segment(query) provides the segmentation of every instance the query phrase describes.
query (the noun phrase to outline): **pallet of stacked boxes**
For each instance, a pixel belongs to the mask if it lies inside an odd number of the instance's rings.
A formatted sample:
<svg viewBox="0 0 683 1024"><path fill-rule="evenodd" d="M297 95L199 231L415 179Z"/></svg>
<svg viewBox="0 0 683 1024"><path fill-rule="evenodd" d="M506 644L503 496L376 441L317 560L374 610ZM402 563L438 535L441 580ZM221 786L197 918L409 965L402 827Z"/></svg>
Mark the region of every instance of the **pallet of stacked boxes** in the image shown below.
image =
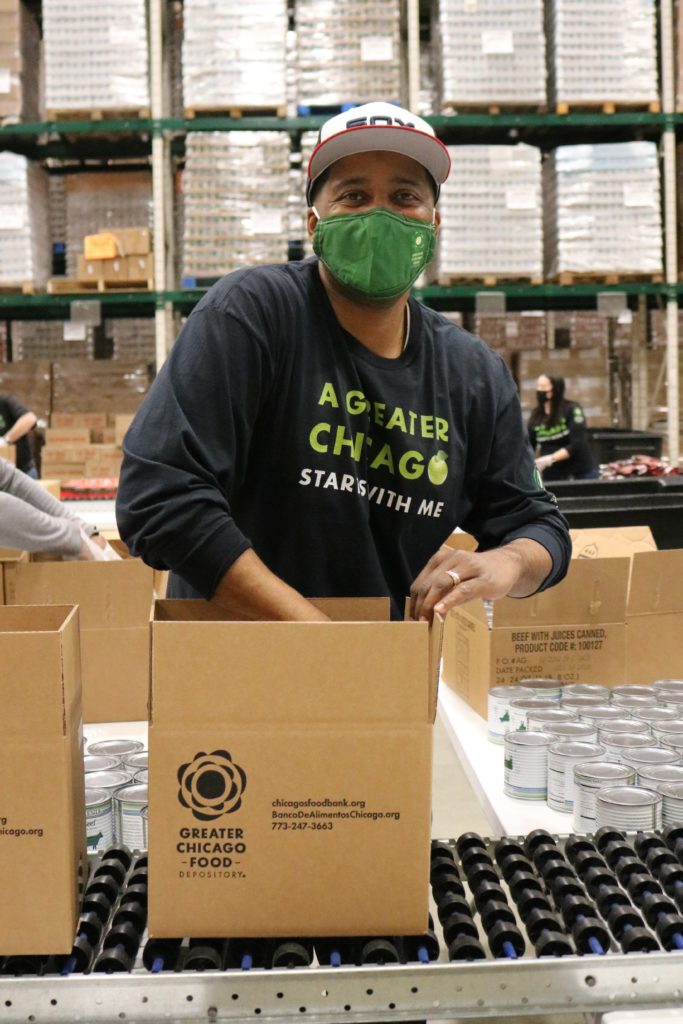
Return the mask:
<svg viewBox="0 0 683 1024"><path fill-rule="evenodd" d="M183 13L184 31L182 48L183 68L183 98L186 117L225 111L232 117L253 114L282 116L286 115L286 44L288 17L286 0L254 0L247 6L240 0L224 0L219 5L210 0L185 0Z"/></svg>
<svg viewBox="0 0 683 1024"><path fill-rule="evenodd" d="M630 276L642 279L661 280L663 272L660 201L660 182L656 144L648 142L625 142L562 146L551 152L544 164L544 202L546 275L562 284L569 284L584 280L614 283Z"/></svg>
<svg viewBox="0 0 683 1024"><path fill-rule="evenodd" d="M492 348L499 352L502 358L510 365L513 353L523 351L545 350L547 339L547 315L544 311L533 310L518 313L509 312L499 315L476 313L472 316L471 329Z"/></svg>
<svg viewBox="0 0 683 1024"><path fill-rule="evenodd" d="M481 108L495 114L502 109L544 108L546 101L545 40L543 26L543 0L519 0L515 4L501 5L500 0L480 0L470 3L459 0L441 0L433 5L432 36L436 51L438 105L443 112Z"/></svg>
<svg viewBox="0 0 683 1024"><path fill-rule="evenodd" d="M120 0L114 5L103 5L93 0L43 0L42 17L45 57L45 104L49 120L72 117L81 114L87 117L117 116L126 115L149 116L147 17L145 0Z"/></svg>
<svg viewBox="0 0 683 1024"><path fill-rule="evenodd" d="M17 397L22 404L33 411L40 422L48 423L51 410L51 363L47 360L24 360L8 363L0 363L0 393L8 393Z"/></svg>
<svg viewBox="0 0 683 1024"><path fill-rule="evenodd" d="M120 289L152 289L154 284L154 261L150 228L142 226L102 228L97 233L86 235L83 241L83 251L77 255L77 279L79 287L85 283L88 287L101 291Z"/></svg>
<svg viewBox="0 0 683 1024"><path fill-rule="evenodd" d="M0 122L34 121L39 119L39 75L41 56L41 46L39 30L34 14L22 0L4 0L0 10Z"/></svg>
<svg viewBox="0 0 683 1024"><path fill-rule="evenodd" d="M33 286L42 287L49 277L51 260L48 221L48 182L46 173L39 164L15 153L1 152L0 157L0 207L3 211L0 226L0 287L11 290L32 290Z"/></svg>
<svg viewBox="0 0 683 1024"><path fill-rule="evenodd" d="M236 269L250 265L286 262L288 255L288 210L290 155L289 137L283 132L268 132L235 131L231 132L189 132L186 138L186 161L182 184L182 199L184 206L184 225L181 284L188 287L211 282Z"/></svg>
<svg viewBox="0 0 683 1024"><path fill-rule="evenodd" d="M105 320L104 330L106 338L111 342L112 358L116 360L132 360L152 363L155 359L155 323L152 317L146 318L114 318Z"/></svg>
<svg viewBox="0 0 683 1024"><path fill-rule="evenodd" d="M296 0L295 19L297 46L296 66L297 74L297 100L299 113L304 115L319 108L337 110L375 100L400 101L402 97L399 0L347 0L342 4L333 4L326 0Z"/></svg>
<svg viewBox="0 0 683 1024"><path fill-rule="evenodd" d="M548 44L549 96L558 113L567 113L573 108L596 108L605 112L613 112L616 107L642 107L658 111L656 14L654 0L588 0L579 4L574 0L554 0L546 5L546 32Z"/></svg>
<svg viewBox="0 0 683 1024"><path fill-rule="evenodd" d="M94 328L90 325L57 320L44 321L34 320L24 321L18 320L11 323L13 361L17 361L42 359L79 358L93 358L94 350Z"/></svg>
<svg viewBox="0 0 683 1024"><path fill-rule="evenodd" d="M523 144L512 146L494 146L480 145L448 147L452 162L451 174L442 189L439 207L442 219L437 248L437 266L427 271L443 286L465 280L480 280L487 284L518 279L540 282L542 275L543 251L541 177L541 155L539 149Z"/></svg>
<svg viewBox="0 0 683 1024"><path fill-rule="evenodd" d="M611 407L610 384L610 373L607 347L580 350L564 349L553 349L535 352L525 351L515 354L515 372L518 382L522 407L527 418L536 404L536 382L539 375L544 374L564 377L567 383L567 393L582 406L589 426L609 426L613 421Z"/></svg>

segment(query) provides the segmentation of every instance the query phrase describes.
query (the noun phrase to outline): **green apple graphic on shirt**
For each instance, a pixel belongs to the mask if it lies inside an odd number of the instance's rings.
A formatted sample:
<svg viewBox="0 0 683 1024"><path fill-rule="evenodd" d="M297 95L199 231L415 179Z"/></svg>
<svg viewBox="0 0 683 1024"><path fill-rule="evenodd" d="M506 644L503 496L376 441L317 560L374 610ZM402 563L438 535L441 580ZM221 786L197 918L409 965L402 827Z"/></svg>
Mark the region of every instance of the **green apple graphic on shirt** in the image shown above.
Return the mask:
<svg viewBox="0 0 683 1024"><path fill-rule="evenodd" d="M448 474L447 460L448 456L446 452L439 451L431 458L428 464L428 476L431 483L438 486L444 483Z"/></svg>

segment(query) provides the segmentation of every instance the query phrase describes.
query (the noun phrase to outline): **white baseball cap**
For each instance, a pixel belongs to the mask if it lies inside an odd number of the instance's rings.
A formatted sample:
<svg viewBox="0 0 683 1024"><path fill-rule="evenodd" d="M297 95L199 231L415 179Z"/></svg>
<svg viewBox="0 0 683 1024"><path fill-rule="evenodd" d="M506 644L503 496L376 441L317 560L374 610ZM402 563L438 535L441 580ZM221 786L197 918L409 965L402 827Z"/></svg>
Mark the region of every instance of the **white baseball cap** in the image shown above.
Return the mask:
<svg viewBox="0 0 683 1024"><path fill-rule="evenodd" d="M391 103L373 102L347 110L334 116L322 125L316 147L311 156L308 166L307 201L311 204L312 187L315 181L327 168L343 157L369 151L388 151L408 156L423 166L435 182L437 199L440 186L448 177L451 163L447 148L436 136L434 130L426 121Z"/></svg>

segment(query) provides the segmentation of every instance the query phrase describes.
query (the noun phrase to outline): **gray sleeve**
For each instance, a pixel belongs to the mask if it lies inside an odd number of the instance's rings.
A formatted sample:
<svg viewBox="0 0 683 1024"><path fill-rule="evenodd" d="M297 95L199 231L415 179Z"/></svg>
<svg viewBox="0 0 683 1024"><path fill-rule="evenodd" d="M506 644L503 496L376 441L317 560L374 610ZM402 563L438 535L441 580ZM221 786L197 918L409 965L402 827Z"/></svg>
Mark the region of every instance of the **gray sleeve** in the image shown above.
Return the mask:
<svg viewBox="0 0 683 1024"><path fill-rule="evenodd" d="M41 486L26 474L17 469L7 460L0 458L0 490L20 499L40 511L52 517L70 520L78 524L79 528L83 527L89 537L94 532L95 528L83 522L67 505L60 502Z"/></svg>

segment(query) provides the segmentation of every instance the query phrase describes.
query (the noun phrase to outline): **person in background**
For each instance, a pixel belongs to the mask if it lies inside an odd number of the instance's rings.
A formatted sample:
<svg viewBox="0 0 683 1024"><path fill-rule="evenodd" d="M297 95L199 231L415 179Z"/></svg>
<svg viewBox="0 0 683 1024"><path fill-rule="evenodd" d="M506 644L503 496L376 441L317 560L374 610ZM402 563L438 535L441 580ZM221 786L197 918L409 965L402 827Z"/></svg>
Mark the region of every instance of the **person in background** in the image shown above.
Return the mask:
<svg viewBox="0 0 683 1024"><path fill-rule="evenodd" d="M403 618L404 600L410 592L410 617L425 620L475 598L525 597L560 581L567 571L572 546L565 521L537 477L513 380L499 356L485 344L411 297L411 287L432 257L441 218L436 203L450 166L450 155L427 122L389 103L368 103L325 121L308 167L307 222L316 258L237 270L214 285L192 312L125 437L116 515L122 540L149 565L171 569L169 597L204 597L221 611L248 619L325 620L309 597L389 596L394 618ZM477 552L454 551L444 543L458 525L479 541Z"/></svg>
<svg viewBox="0 0 683 1024"><path fill-rule="evenodd" d="M0 458L0 546L12 548L32 553L47 552L70 559L99 560L118 560L119 556L98 532L97 528L82 521L66 506L53 497L40 485L24 473L16 469L8 460Z"/></svg>
<svg viewBox="0 0 683 1024"><path fill-rule="evenodd" d="M565 399L565 381L563 377L540 374L536 386L536 406L529 419L528 427L529 439L534 452L538 451L536 465L545 482L566 479L597 479L600 473L590 447L583 410L579 404Z"/></svg>
<svg viewBox="0 0 683 1024"><path fill-rule="evenodd" d="M0 394L0 456L4 455L2 451L11 445L16 445L16 465L18 469L34 479L38 476L37 469L34 462L29 437L30 431L36 426L37 420L36 414L27 409L14 396L7 394Z"/></svg>

